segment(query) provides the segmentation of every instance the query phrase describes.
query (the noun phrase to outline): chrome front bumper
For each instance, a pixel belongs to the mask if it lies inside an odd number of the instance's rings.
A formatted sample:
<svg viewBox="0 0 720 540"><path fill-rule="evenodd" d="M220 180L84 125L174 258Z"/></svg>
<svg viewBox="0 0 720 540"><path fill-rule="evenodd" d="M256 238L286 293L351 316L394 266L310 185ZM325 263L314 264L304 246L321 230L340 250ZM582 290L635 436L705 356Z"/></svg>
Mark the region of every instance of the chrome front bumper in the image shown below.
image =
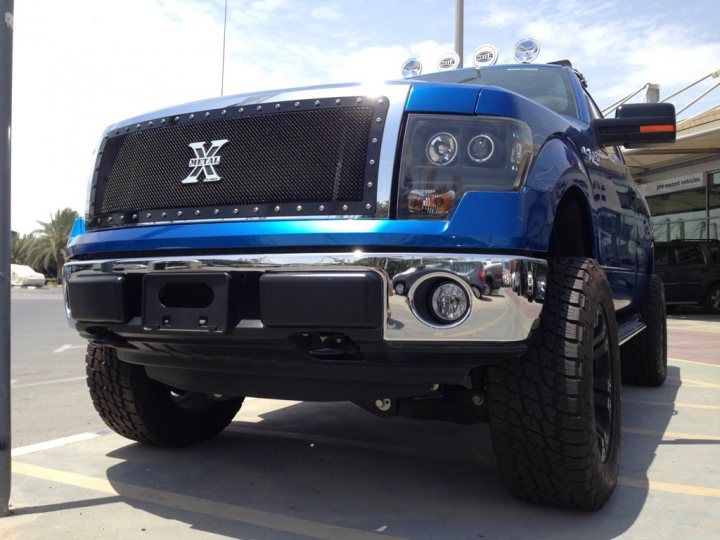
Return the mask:
<svg viewBox="0 0 720 540"><path fill-rule="evenodd" d="M66 311L71 324L84 322L73 315L73 282L89 276L130 277L139 284L146 275L178 276L223 273L229 276L241 276L249 273L323 276L371 271L382 279L383 296L377 304L383 308L381 335L384 342L499 342L517 342L525 340L538 319L544 298L548 262L542 259L508 255L444 253L391 253L355 251L336 253L247 254L235 255L79 261L69 262L64 266ZM469 307L464 317L453 323L440 323L427 316L428 292L434 285L448 281L458 284L466 293ZM502 278L493 291L481 290L474 281L459 273L489 261L502 267ZM233 322L235 326L224 331L238 337L246 330L252 332L254 336L268 326L261 315L257 318L244 318ZM136 312L126 321L116 321L148 335L156 335L164 330L148 324L141 314ZM312 310L323 310L323 299L320 294ZM103 326L101 317L93 320L94 325ZM99 304L105 299L97 298Z"/></svg>

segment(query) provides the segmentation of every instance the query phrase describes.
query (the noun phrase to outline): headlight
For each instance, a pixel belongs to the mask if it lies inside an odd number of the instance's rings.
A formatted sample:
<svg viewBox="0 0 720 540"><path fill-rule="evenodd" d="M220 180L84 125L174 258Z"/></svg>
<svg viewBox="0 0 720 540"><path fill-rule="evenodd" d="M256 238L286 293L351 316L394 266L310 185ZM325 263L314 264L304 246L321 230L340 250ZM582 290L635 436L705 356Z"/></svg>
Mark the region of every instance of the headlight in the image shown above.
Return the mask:
<svg viewBox="0 0 720 540"><path fill-rule="evenodd" d="M436 165L446 165L453 162L457 154L457 140L453 135L444 132L433 135L428 142L426 152L427 157L430 162Z"/></svg>
<svg viewBox="0 0 720 540"><path fill-rule="evenodd" d="M510 191L518 189L524 181L533 153L532 137L529 127L522 121L500 117L422 114L411 114L408 118L403 145L400 174L398 205L398 215L402 218L443 218L447 216L464 193L470 191Z"/></svg>
<svg viewBox="0 0 720 540"><path fill-rule="evenodd" d="M492 157L494 150L494 143L492 138L490 135L482 134L474 137L469 143L467 148L468 156L477 163L483 163Z"/></svg>

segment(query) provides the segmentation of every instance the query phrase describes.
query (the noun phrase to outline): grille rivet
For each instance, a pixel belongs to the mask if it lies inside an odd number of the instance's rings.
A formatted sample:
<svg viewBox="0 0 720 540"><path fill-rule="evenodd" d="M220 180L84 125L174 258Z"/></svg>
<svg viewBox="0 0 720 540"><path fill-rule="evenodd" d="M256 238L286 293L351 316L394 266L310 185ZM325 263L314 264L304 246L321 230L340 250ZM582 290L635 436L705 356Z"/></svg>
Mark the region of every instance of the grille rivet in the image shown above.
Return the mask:
<svg viewBox="0 0 720 540"><path fill-rule="evenodd" d="M239 114L240 113L243 113L245 109L242 107L238 109Z"/></svg>
<svg viewBox="0 0 720 540"><path fill-rule="evenodd" d="M367 203L365 206L366 209L369 210L373 207L372 206L370 203Z"/></svg>
<svg viewBox="0 0 720 540"><path fill-rule="evenodd" d="M297 102L297 100L294 104L295 107L299 107L300 106L300 102Z"/></svg>
<svg viewBox="0 0 720 540"><path fill-rule="evenodd" d="M163 218L167 217L167 213L166 212L162 212L161 217Z"/></svg>
<svg viewBox="0 0 720 540"><path fill-rule="evenodd" d="M343 211L347 211L348 210L348 206L347 205L343 205L342 208Z"/></svg>
<svg viewBox="0 0 720 540"><path fill-rule="evenodd" d="M375 144L379 141L378 140L375 136L372 140L372 143Z"/></svg>
<svg viewBox="0 0 720 540"><path fill-rule="evenodd" d="M116 130L115 135L119 135L120 131L121 130Z"/></svg>
<svg viewBox="0 0 720 540"><path fill-rule="evenodd" d="M373 159L372 158L369 162L370 165L374 165L375 164L375 160Z"/></svg>
<svg viewBox="0 0 720 540"><path fill-rule="evenodd" d="M239 209L238 208L234 208L233 210L233 214L237 214L239 213Z"/></svg>
<svg viewBox="0 0 720 540"><path fill-rule="evenodd" d="M302 211L302 206L300 205L299 204L296 208L297 211L300 212Z"/></svg>
<svg viewBox="0 0 720 540"><path fill-rule="evenodd" d="M325 210L325 206L324 205L320 205L319 207L319 211L323 212Z"/></svg>
<svg viewBox="0 0 720 540"><path fill-rule="evenodd" d="M253 212L256 213L260 212L259 211L259 206L258 208L257 206L253 208ZM236 210L237 212L237 209Z"/></svg>
<svg viewBox="0 0 720 540"><path fill-rule="evenodd" d="M128 132L130 128L128 127L126 127L125 130L126 134Z"/></svg>
<svg viewBox="0 0 720 540"><path fill-rule="evenodd" d="M125 215L121 215L120 217L120 221L124 221L125 219Z"/></svg>
<svg viewBox="0 0 720 540"><path fill-rule="evenodd" d="M177 215L178 217L182 216L183 212L181 211L177 211Z"/></svg>
<svg viewBox="0 0 720 540"><path fill-rule="evenodd" d="M149 121L148 124L148 126L152 126L155 124L151 121Z"/></svg>
<svg viewBox="0 0 720 540"><path fill-rule="evenodd" d="M274 209L275 212L279 212L280 210L280 206L275 206Z"/></svg>
<svg viewBox="0 0 720 540"><path fill-rule="evenodd" d="M275 109L279 109L281 108L281 104L277 103L276 105L275 103Z"/></svg>
<svg viewBox="0 0 720 540"><path fill-rule="evenodd" d="M98 224L101 223L101 218L97 218L96 221Z"/></svg>
<svg viewBox="0 0 720 540"><path fill-rule="evenodd" d="M373 182L371 181L370 181L367 183L367 187L370 188L374 187L373 186Z"/></svg>
<svg viewBox="0 0 720 540"><path fill-rule="evenodd" d="M376 119L376 123L380 123L382 122L382 118L381 117L377 117Z"/></svg>
<svg viewBox="0 0 720 540"><path fill-rule="evenodd" d="M189 117L190 120L194 119L195 115L194 114L190 114Z"/></svg>
<svg viewBox="0 0 720 540"><path fill-rule="evenodd" d="M320 100L315 100L314 104L317 106L318 105L320 105Z"/></svg>
<svg viewBox="0 0 720 540"><path fill-rule="evenodd" d="M380 98L377 100L378 104L382 104L384 102L383 98Z"/></svg>
<svg viewBox="0 0 720 540"><path fill-rule="evenodd" d="M222 110L221 112L221 116L222 114L223 116L227 114L227 110Z"/></svg>
<svg viewBox="0 0 720 540"><path fill-rule="evenodd" d="M113 221L113 217L111 216L109 217L108 218L108 222L112 222Z"/></svg>
<svg viewBox="0 0 720 540"><path fill-rule="evenodd" d="M262 110L262 106L260 105L259 104L256 108L257 111L261 111Z"/></svg>
<svg viewBox="0 0 720 540"><path fill-rule="evenodd" d="M152 215L151 213L147 213L146 216L147 219L149 219L153 216Z"/></svg>
<svg viewBox="0 0 720 540"><path fill-rule="evenodd" d="M218 209L214 209L213 212L213 214L217 215L218 213L219 215L219 211Z"/></svg>
<svg viewBox="0 0 720 540"><path fill-rule="evenodd" d="M361 103L362 102L362 98L361 97L357 97L356 100L357 103Z"/></svg>
<svg viewBox="0 0 720 540"><path fill-rule="evenodd" d="M166 121L166 119L164 118L162 119L161 120L161 124L164 124Z"/></svg>
<svg viewBox="0 0 720 540"><path fill-rule="evenodd" d="M340 100L339 98L335 100L336 105L337 104L341 104L341 98Z"/></svg>
<svg viewBox="0 0 720 540"><path fill-rule="evenodd" d="M136 126L136 129L140 129L141 128L141 124L138 123Z"/></svg>
<svg viewBox="0 0 720 540"><path fill-rule="evenodd" d="M210 115L210 112L205 112L204 116L207 117L211 116Z"/></svg>
<svg viewBox="0 0 720 540"><path fill-rule="evenodd" d="M196 216L200 215L201 211L200 213L200 210L195 210L195 212L194 212Z"/></svg>
<svg viewBox="0 0 720 540"><path fill-rule="evenodd" d="M133 214L132 217L133 220L137 220L138 216L137 214Z"/></svg>
<svg viewBox="0 0 720 540"><path fill-rule="evenodd" d="M180 121L180 117L179 116L175 116L174 119L175 123L176 122Z"/></svg>

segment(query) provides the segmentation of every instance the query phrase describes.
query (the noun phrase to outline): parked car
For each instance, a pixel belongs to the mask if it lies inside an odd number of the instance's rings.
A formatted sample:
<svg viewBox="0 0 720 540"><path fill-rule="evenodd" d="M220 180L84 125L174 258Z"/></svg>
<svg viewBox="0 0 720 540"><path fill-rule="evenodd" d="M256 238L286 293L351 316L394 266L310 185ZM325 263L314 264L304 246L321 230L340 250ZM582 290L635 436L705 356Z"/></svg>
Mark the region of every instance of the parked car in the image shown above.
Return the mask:
<svg viewBox="0 0 720 540"><path fill-rule="evenodd" d="M477 298L481 298L484 293L488 292L488 287L485 282L485 275L482 262L476 261L472 262L468 261L455 262L452 260L437 260L428 263L413 267L395 275L392 280L393 289L396 294L403 295L407 295L410 288L421 278L430 274L436 274L444 272L449 272L455 274L464 278L470 286L473 293Z"/></svg>
<svg viewBox="0 0 720 540"><path fill-rule="evenodd" d="M491 260L493 261L486 261L484 266L485 276L485 282L488 288L488 294L492 294L496 290L500 289L504 284L503 262L501 261Z"/></svg>
<svg viewBox="0 0 720 540"><path fill-rule="evenodd" d="M352 401L383 417L396 415L470 423L488 420L499 470L513 495L531 501L587 509L602 507L617 484L620 460L622 382L659 386L666 379L665 315L661 281L653 273L649 210L618 148L675 141L675 107L666 103L623 104L614 118L604 118L588 93L586 79L566 60L542 65L498 65L433 73L383 85L338 85L229 96L173 107L119 122L106 130L98 148L85 220L74 226L64 269L68 318L89 344L86 359L89 391L98 413L113 430L135 441L169 447L196 443L218 435L236 415L246 396L315 401ZM513 282L489 302L467 292L487 260L502 262ZM401 285L396 275L419 261L446 261L420 285L402 288L405 298L390 297Z"/></svg>
<svg viewBox="0 0 720 540"><path fill-rule="evenodd" d="M720 240L676 240L668 242L658 242L655 246L655 263L656 271L663 281L665 286L666 304L670 306L689 305L701 305L708 313L720 314Z"/></svg>
<svg viewBox="0 0 720 540"><path fill-rule="evenodd" d="M41 273L37 272L29 266L17 264L11 264L11 277L10 282L12 286L26 287L29 286L45 286L46 277Z"/></svg>

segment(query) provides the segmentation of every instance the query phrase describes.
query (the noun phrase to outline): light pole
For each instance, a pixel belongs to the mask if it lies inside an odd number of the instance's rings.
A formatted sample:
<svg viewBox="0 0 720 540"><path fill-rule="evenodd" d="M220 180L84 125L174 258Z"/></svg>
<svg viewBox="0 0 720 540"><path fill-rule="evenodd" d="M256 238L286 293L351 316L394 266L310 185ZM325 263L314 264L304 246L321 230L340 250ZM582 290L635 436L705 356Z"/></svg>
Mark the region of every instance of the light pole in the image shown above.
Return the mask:
<svg viewBox="0 0 720 540"><path fill-rule="evenodd" d="M11 477L10 353L10 270L11 236L10 204L11 188L10 152L11 140L12 67L13 21L13 0L0 0L0 517L9 514L9 504Z"/></svg>
<svg viewBox="0 0 720 540"><path fill-rule="evenodd" d="M463 34L464 22L464 0L456 0L455 34L455 51L459 58L458 68L463 68L463 42L464 38Z"/></svg>

